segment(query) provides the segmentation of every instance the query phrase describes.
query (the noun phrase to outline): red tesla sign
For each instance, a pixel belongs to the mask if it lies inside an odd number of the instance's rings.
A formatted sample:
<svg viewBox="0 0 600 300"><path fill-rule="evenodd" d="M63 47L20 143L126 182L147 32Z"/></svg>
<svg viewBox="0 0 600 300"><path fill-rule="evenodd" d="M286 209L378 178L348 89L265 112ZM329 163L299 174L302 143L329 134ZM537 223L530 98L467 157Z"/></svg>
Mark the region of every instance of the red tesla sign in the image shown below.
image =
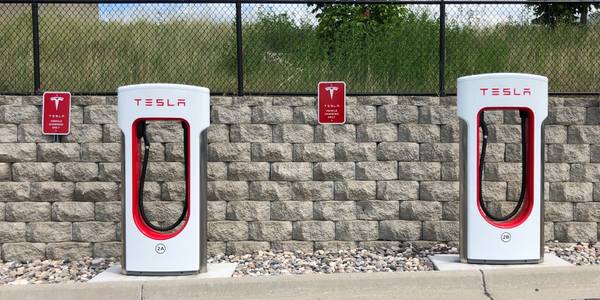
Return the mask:
<svg viewBox="0 0 600 300"><path fill-rule="evenodd" d="M344 124L346 119L345 103L346 93L346 87L344 82L320 82L318 85L318 122L322 124Z"/></svg>
<svg viewBox="0 0 600 300"><path fill-rule="evenodd" d="M45 92L43 96L42 131L46 135L69 135L70 129L71 94L68 92Z"/></svg>

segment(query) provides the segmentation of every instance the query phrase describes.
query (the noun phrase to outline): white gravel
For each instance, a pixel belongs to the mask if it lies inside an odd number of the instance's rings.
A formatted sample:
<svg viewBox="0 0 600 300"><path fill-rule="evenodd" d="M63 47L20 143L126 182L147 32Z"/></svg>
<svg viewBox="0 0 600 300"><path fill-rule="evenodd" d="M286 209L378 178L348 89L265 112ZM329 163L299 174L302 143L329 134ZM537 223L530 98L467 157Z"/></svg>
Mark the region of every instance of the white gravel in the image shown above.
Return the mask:
<svg viewBox="0 0 600 300"><path fill-rule="evenodd" d="M595 243L588 243L568 244L560 243L548 244L546 247L546 252L553 252L559 257L575 265L587 265L600 264L600 242Z"/></svg>
<svg viewBox="0 0 600 300"><path fill-rule="evenodd" d="M313 253L261 251L253 254L241 255L219 255L208 258L210 263L228 262L239 263L233 277L296 274L327 273L374 272L398 272L431 271L433 267L427 256L432 254L445 253L458 253L457 249L443 244L439 244L431 248L418 250L407 244L401 247L370 250L365 249L317 251ZM37 260L29 263L11 262L0 263L0 285L9 284L13 285L22 284L85 282L114 264L119 262L117 258L85 258L77 261L57 260ZM591 244L585 243L574 244L556 243L546 245L546 252L552 252L563 259L573 264L578 265L600 264L600 242Z"/></svg>
<svg viewBox="0 0 600 300"><path fill-rule="evenodd" d="M282 252L260 251L256 253L238 256L231 255L227 256L222 255L211 258L210 262L224 262L239 263L233 277L248 276L275 275L295 274L328 273L381 272L428 271L433 270L433 265L426 257L431 254L433 249L429 249L425 251L418 251L410 247L394 247L396 248L369 250L364 249L317 251L313 253L291 252ZM449 248L442 244L434 250L434 252L457 253L456 248Z"/></svg>
<svg viewBox="0 0 600 300"><path fill-rule="evenodd" d="M107 259L103 258L83 258L85 259L75 261L61 260L36 260L28 263L14 262L7 262L0 264L0 284L9 284L13 285L47 283L80 282L85 282L89 280L97 274L103 271L118 261L118 259L112 258Z"/></svg>

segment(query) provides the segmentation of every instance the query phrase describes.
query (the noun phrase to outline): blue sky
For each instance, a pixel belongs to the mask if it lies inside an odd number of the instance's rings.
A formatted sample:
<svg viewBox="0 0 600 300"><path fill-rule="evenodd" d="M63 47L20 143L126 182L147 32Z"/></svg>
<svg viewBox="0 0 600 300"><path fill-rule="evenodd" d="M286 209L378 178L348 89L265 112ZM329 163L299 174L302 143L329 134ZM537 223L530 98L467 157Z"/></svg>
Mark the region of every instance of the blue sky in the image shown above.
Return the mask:
<svg viewBox="0 0 600 300"><path fill-rule="evenodd" d="M157 21L173 19L209 20L216 22L233 22L235 17L235 4L177 4L171 3L169 4L100 4L100 15L102 20L127 21L141 19ZM298 19L307 19L313 17L306 5L281 5L259 4L250 4L246 5L242 5L242 13L245 20L255 19L260 11L280 13L283 12L292 12L296 13Z"/></svg>
<svg viewBox="0 0 600 300"><path fill-rule="evenodd" d="M143 20L159 22L174 19L197 20L205 20L215 22L223 22L230 23L234 21L235 13L235 4L170 4L100 4L100 15L102 20L128 22L142 19ZM468 21L477 25L492 25L507 22L528 22L533 16L530 10L524 5L507 4L503 5L447 5L447 21L456 21L463 24ZM266 12L282 13L287 12L294 21L301 22L317 23L310 8L305 4L245 4L241 6L245 22L255 19L261 11ZM438 5L407 5L412 11L425 11L434 16L438 16Z"/></svg>

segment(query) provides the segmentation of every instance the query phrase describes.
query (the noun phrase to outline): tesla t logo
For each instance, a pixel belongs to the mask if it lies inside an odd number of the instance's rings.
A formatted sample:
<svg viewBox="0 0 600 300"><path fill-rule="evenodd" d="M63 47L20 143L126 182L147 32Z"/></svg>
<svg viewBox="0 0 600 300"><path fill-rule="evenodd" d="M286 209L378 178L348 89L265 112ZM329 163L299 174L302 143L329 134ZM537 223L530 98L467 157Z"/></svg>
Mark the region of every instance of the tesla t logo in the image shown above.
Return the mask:
<svg viewBox="0 0 600 300"><path fill-rule="evenodd" d="M173 107L175 106L180 107L185 107L186 105L186 99L181 98L175 100L159 98L135 98L134 100L136 104L136 106L159 107Z"/></svg>
<svg viewBox="0 0 600 300"><path fill-rule="evenodd" d="M483 96L490 96L488 95L495 96L530 96L532 95L531 88L513 88L507 87L503 88L495 87L493 88L480 88L480 90Z"/></svg>
<svg viewBox="0 0 600 300"><path fill-rule="evenodd" d="M55 109L56 110L58 111L59 103L63 101L64 99L63 97L57 96L53 96L55 97L50 97L50 100L54 103Z"/></svg>
<svg viewBox="0 0 600 300"><path fill-rule="evenodd" d="M331 100L332 99L333 99L334 92L335 93L338 89L338 87L334 86L327 86L329 87L325 87L325 90L329 92Z"/></svg>

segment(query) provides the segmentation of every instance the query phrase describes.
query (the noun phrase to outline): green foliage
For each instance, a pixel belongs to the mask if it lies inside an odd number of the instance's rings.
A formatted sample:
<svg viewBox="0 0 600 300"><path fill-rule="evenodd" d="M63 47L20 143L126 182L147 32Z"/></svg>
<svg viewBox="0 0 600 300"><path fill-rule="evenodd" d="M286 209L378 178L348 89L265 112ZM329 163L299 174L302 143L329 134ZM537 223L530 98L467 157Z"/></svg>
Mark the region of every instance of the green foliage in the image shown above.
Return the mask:
<svg viewBox="0 0 600 300"><path fill-rule="evenodd" d="M246 87L251 91L258 92L266 90L278 92L305 91L308 86L312 92L317 81L328 80L345 80L354 90L427 91L435 90L438 54L437 37L438 22L426 15L415 15L402 7L377 5L365 14L364 5L349 6L331 5L324 7L317 17L319 21L318 25L296 23L287 14L263 14L256 22L247 24L244 33L245 65ZM339 21L351 11L358 20L354 22L352 17ZM337 17L324 15L322 11L335 12ZM280 41L271 45L273 39ZM399 48L398 45L407 45ZM411 78L416 80L405 80Z"/></svg>
<svg viewBox="0 0 600 300"><path fill-rule="evenodd" d="M579 23L583 24L587 24L587 17L588 13L592 7L596 8L600 8L600 4L576 3L539 3L537 4L530 4L536 17L532 21L532 23L554 26L558 24L575 24L579 19Z"/></svg>
<svg viewBox="0 0 600 300"><path fill-rule="evenodd" d="M4 22L0 19L0 91L24 92L33 90L33 66L31 32L31 17L27 14L21 14L14 17L11 22Z"/></svg>
<svg viewBox="0 0 600 300"><path fill-rule="evenodd" d="M394 27L400 25L409 16L409 11L406 7L398 5L368 4L320 4L312 11L316 13L316 17L318 21L317 32L319 39L327 45L333 51L337 44L346 42L348 38L360 40L364 42L368 39L377 36Z"/></svg>
<svg viewBox="0 0 600 300"><path fill-rule="evenodd" d="M339 17L331 18L320 15L317 24L299 22L287 14L263 13L256 20L243 22L243 37L245 90L249 92L315 92L317 82L324 80L342 80L348 83L349 92L436 92L438 87L438 18L425 14L417 14L402 7L389 11L370 10L367 17L363 6L357 5L342 9L337 5L330 5ZM124 84L146 82L174 82L207 86L213 91L235 91L237 78L235 25L205 21L139 22L127 23L64 19L42 16L41 69L43 90L96 91L109 92ZM474 23L462 22L458 24L447 23L446 84L448 91L454 90L456 77L483 72L528 72L548 76L553 91L597 91L600 74L595 63L600 52L600 25L576 26L560 23L553 27L516 24L482 27ZM0 22L0 91L31 92L33 82L30 17L26 14ZM341 23L342 16L348 20Z"/></svg>
<svg viewBox="0 0 600 300"><path fill-rule="evenodd" d="M235 31L231 31L229 25L208 23L203 21L177 21L161 23L145 22L141 21L128 23L57 17L42 12L40 18L40 57L42 90L68 90L74 92L97 91L114 92L119 85L148 82L174 82L207 86L216 91L230 91L235 89L236 83L235 69L233 73L224 68L232 58L235 66L235 51L229 53L226 42L235 39ZM0 22L0 54L0 70L0 91L29 92L33 89L33 75L31 32L31 18L29 14L23 15Z"/></svg>
<svg viewBox="0 0 600 300"><path fill-rule="evenodd" d="M286 87L294 91L301 90L305 82L296 80L300 69L304 68L311 62L306 59L314 56L315 47L317 43L314 29L311 25L304 23L297 24L285 13L278 14L271 12L261 12L256 21L244 23L243 32L244 70L248 89L255 92L260 92L265 90L280 91L286 91Z"/></svg>
<svg viewBox="0 0 600 300"><path fill-rule="evenodd" d="M254 23L250 23L244 28L246 36L254 43L259 45L266 50L272 52L292 52L302 39L302 28L294 23L286 13L279 14L260 12L258 15L258 21Z"/></svg>
<svg viewBox="0 0 600 300"><path fill-rule="evenodd" d="M314 28L317 43L312 55L318 55L310 61L317 65L316 80L344 80L356 87L371 89L383 85L394 90L415 91L434 90L437 67L433 64L422 64L423 61L437 61L437 34L438 22L424 14L418 15L399 5L367 4L319 4L314 9L318 23ZM420 80L419 82L402 80L408 76ZM417 67L421 72L413 72ZM406 45L400 48L396 45Z"/></svg>

